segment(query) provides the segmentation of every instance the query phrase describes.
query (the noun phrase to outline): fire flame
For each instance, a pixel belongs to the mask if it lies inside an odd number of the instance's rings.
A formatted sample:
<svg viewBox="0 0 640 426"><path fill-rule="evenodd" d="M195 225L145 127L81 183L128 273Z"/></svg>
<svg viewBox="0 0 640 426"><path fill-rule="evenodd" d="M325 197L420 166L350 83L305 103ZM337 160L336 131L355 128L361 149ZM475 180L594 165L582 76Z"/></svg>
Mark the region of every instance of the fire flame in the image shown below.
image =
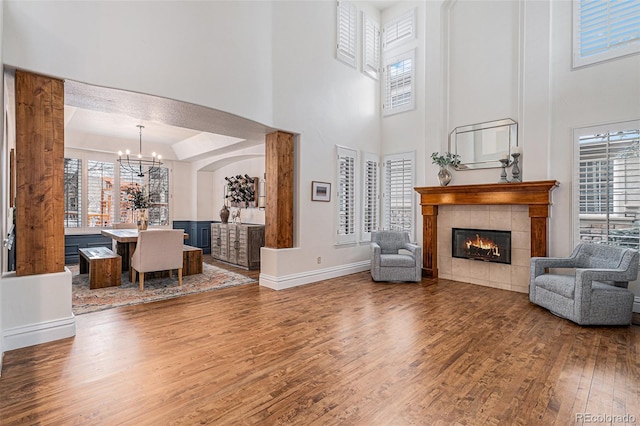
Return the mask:
<svg viewBox="0 0 640 426"><path fill-rule="evenodd" d="M477 233L475 241L469 240L465 241L465 244L468 251L472 245L481 249L491 251L493 255L499 257L500 255L499 251L499 247L493 241L489 240L483 240Z"/></svg>

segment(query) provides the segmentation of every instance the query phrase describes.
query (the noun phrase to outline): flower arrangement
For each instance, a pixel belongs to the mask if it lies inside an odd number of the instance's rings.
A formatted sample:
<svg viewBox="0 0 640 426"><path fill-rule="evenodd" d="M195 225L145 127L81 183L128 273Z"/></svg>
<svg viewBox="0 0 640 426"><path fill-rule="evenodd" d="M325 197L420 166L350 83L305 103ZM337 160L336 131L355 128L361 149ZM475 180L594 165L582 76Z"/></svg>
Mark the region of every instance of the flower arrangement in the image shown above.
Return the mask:
<svg viewBox="0 0 640 426"><path fill-rule="evenodd" d="M156 195L153 193L147 193L146 187L136 184L126 188L127 199L131 206L135 210L146 209L151 207L152 203L152 198Z"/></svg>
<svg viewBox="0 0 640 426"><path fill-rule="evenodd" d="M431 154L432 163L440 166L441 167L445 167L449 165L456 167L461 163L460 155L456 154L452 154L451 152L447 152L441 156L437 151Z"/></svg>
<svg viewBox="0 0 640 426"><path fill-rule="evenodd" d="M225 198L229 200L231 204L240 206L249 207L250 203L255 202L255 184L254 186L255 179L245 174L244 176L240 175L225 177L226 183L226 193Z"/></svg>

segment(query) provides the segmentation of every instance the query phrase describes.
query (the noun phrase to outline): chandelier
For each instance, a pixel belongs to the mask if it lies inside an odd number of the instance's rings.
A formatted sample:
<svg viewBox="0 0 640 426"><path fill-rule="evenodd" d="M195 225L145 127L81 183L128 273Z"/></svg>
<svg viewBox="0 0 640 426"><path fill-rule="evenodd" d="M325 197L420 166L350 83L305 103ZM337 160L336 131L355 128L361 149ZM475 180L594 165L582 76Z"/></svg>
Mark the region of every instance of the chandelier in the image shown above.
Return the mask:
<svg viewBox="0 0 640 426"><path fill-rule="evenodd" d="M156 155L156 153L152 151L152 159L147 159L143 158L142 153L142 133L143 125L136 125L139 129L139 152L136 157L130 157L130 151L127 149L124 154L125 158L122 151L118 152L118 161L121 165L121 168L132 173L136 173L138 177L144 177L145 173L150 174L158 170L163 163L161 161L161 155Z"/></svg>

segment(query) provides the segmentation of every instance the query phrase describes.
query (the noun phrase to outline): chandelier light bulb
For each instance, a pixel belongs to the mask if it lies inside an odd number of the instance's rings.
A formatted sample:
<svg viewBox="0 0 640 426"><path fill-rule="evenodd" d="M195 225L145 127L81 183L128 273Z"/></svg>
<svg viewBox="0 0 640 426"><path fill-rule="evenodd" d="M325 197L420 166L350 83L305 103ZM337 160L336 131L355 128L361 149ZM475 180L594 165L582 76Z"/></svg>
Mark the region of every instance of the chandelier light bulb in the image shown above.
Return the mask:
<svg viewBox="0 0 640 426"><path fill-rule="evenodd" d="M123 154L123 152L122 151L118 151L118 155L120 158Z"/></svg>
<svg viewBox="0 0 640 426"><path fill-rule="evenodd" d="M154 157L156 157L156 152L152 152L152 157L156 158Z"/></svg>
<svg viewBox="0 0 640 426"><path fill-rule="evenodd" d="M158 160L161 160L163 158L161 157L163 156L159 155L157 156Z"/></svg>
<svg viewBox="0 0 640 426"><path fill-rule="evenodd" d="M130 154L130 150L128 148L125 152L127 156Z"/></svg>

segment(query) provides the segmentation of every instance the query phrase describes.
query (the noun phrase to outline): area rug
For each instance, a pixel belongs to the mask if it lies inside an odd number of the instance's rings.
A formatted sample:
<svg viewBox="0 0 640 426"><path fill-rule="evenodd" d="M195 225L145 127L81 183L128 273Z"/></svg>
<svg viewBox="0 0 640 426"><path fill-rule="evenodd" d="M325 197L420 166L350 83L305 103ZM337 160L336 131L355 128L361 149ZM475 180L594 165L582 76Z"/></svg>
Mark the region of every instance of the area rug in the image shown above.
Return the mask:
<svg viewBox="0 0 640 426"><path fill-rule="evenodd" d="M88 274L80 274L78 265L68 265L72 273L72 308L75 315L103 310L115 307L145 303L172 298L256 282L254 279L238 274L204 263L202 274L196 274L183 277L183 287L179 287L176 273L173 274L173 278L157 278L145 280L145 287L143 293L139 289L139 282L134 285L128 280L128 273L123 273L120 287L112 287L90 290Z"/></svg>

